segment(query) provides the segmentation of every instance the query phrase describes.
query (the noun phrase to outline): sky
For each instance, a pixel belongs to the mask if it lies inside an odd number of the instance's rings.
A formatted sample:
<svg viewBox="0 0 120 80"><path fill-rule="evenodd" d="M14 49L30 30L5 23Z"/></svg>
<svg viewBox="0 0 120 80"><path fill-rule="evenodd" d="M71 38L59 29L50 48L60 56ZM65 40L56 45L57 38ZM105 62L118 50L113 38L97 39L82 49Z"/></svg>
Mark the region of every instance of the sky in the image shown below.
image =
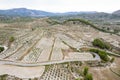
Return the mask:
<svg viewBox="0 0 120 80"><path fill-rule="evenodd" d="M51 12L72 12L87 11L91 11L106 12L110 13L112 12L120 9L120 0L0 0L0 9L4 10L3 9L19 8L24 8L33 9L46 11Z"/></svg>

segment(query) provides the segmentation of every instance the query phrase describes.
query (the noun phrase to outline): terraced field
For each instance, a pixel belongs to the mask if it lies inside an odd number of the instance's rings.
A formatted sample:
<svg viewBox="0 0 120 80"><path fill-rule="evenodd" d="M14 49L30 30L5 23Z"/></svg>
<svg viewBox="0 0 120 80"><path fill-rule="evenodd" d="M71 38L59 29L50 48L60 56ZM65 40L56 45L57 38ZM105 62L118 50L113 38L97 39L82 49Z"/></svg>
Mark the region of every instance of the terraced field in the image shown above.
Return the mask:
<svg viewBox="0 0 120 80"><path fill-rule="evenodd" d="M30 29L19 29L19 28L4 29L3 26L1 27L0 32L5 34L0 34L0 39L1 43L7 47L9 48L8 49L0 54L0 64L3 65L5 64L15 66L23 66L27 68L28 67L40 67L42 72L40 76L36 75L38 76L35 75L35 77L39 77L42 76L42 78L40 79L45 80L43 79L49 80L47 76L48 76L51 74L55 75L52 71L51 73L52 70L59 71L59 73L56 72L57 75L59 80L61 78L65 80L71 80L69 74L67 75L68 71L66 68L62 71L67 73L65 73L66 76L62 75L62 72L58 70L59 68L55 66L49 70L47 74L45 71L43 77L42 74L45 69L45 65L69 63L70 62L78 61L82 62L86 61L97 62L101 61L101 58L97 54L89 52L80 51L81 48L88 47L93 47L91 42L96 38L102 38L114 44L115 42L116 44L115 46L119 47L120 39L117 35L112 35L108 33L101 32L93 28L89 25L82 24L78 22L76 23L78 24L73 24L70 22L62 24L50 25L52 24L47 23L46 19L37 19L37 20L30 24L28 22L29 26L27 25ZM14 34L15 40L8 46L8 36L12 36L9 34ZM3 69L3 74L6 73L8 72L4 70L8 68L8 67L2 68L0 66L0 69ZM35 24L37 26L34 30L30 30L34 27ZM17 70L14 70L16 71L12 73L15 75L15 73L17 74ZM21 77L19 76L25 77L25 76L22 75L18 76L18 74L17 77ZM51 80L53 77L51 76L50 76ZM61 77L59 78L59 75L61 75ZM55 80L56 79L54 75L54 79ZM14 30L11 31L11 29L12 29ZM29 72L31 73L30 75L33 73ZM62 67L64 66L59 66Z"/></svg>

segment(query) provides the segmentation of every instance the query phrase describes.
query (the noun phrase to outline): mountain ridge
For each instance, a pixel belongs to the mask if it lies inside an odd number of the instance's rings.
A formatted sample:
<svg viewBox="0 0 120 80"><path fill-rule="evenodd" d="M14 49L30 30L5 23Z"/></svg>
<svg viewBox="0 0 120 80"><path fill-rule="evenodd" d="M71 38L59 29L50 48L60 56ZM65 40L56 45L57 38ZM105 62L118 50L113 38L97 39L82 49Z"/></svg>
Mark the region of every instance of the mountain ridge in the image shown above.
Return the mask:
<svg viewBox="0 0 120 80"><path fill-rule="evenodd" d="M66 15L74 15L81 14L85 14L98 13L95 11L86 11L74 12L70 12L58 13L50 12L39 10L30 9L24 8L12 8L14 9L0 10L0 15L11 16L16 16L29 17L39 17L52 16ZM8 15L8 13L9 13L9 14Z"/></svg>
<svg viewBox="0 0 120 80"><path fill-rule="evenodd" d="M14 9L0 10L0 15L5 16L14 16L27 17L41 17L54 16L58 16L71 15L76 15L83 14L87 15L85 14L89 15L93 14L93 15L98 13L99 14L107 14L105 15L109 14L107 15L111 14L109 15L115 15L119 16L120 14L119 15L120 11L120 10L116 11L115 11L112 13L99 12L93 11L86 11L74 12L70 12L58 13L50 12L39 10L30 9L24 8L12 8Z"/></svg>

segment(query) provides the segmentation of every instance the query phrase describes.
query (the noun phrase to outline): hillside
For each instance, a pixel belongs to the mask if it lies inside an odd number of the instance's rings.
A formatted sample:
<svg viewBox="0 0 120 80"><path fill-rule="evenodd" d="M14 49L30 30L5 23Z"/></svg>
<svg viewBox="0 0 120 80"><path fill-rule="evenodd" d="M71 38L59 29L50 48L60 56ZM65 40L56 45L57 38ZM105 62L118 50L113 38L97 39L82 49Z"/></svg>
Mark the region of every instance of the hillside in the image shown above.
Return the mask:
<svg viewBox="0 0 120 80"><path fill-rule="evenodd" d="M102 12L76 12L58 13L54 13L37 10L32 10L24 8L17 8L19 9L0 10L0 48L2 49L0 55L0 80L27 80L25 79L34 80L73 80L80 79L84 80L87 78L86 77L83 71L87 67L89 68L89 72L86 74L90 76L95 80L119 80L120 61L119 56L120 58L120 25L120 16L117 15L113 13L113 14L106 13Z"/></svg>
<svg viewBox="0 0 120 80"><path fill-rule="evenodd" d="M35 18L32 20L26 21L22 18L17 21L16 20L9 23L0 23L0 45L4 47L4 51L0 53L0 80L21 80L19 79L26 80L26 79L33 80L74 80L77 78L74 74L78 75L78 78L84 78L83 71L86 66L88 66L89 70L88 74L92 72L93 78L95 80L119 80L119 77L116 75L110 70L106 67L111 67L114 72L119 73L120 61L119 57L120 43L120 37L116 35L108 33L104 33L104 32L97 29L95 25L85 20L79 19L71 19L65 20L61 22L58 22L53 19L47 18ZM93 45L92 42L98 38L99 38L103 44L103 39L104 41L105 45L110 44L112 48L110 50L108 49L102 49L99 47ZM113 55L115 59L113 63L111 63L111 58L113 58ZM92 52L90 51L94 50L97 52ZM109 55L111 51L112 55ZM112 66L114 62L115 66ZM104 74L102 75L98 75L102 73ZM12 42L11 38L13 38ZM101 45L105 46L104 44ZM108 50L109 52L106 51Z"/></svg>

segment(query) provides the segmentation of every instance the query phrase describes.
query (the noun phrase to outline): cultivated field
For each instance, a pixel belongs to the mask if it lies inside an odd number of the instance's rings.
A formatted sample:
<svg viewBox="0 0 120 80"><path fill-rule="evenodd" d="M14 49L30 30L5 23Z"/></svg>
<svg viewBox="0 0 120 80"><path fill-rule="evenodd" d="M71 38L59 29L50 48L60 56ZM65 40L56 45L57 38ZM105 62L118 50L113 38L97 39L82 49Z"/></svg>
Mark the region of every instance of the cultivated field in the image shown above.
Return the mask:
<svg viewBox="0 0 120 80"><path fill-rule="evenodd" d="M47 21L52 19L46 18L42 18L40 19L36 19L32 22L20 23L19 22L17 27L17 23L3 23L0 24L0 44L6 46L8 49L5 51L0 53L0 61L9 61L14 63L14 62L22 64L22 63L26 64L30 64L51 63L57 64L57 62L61 63L61 64L68 61L83 61L81 62L87 61L91 61L95 62L99 61L100 58L96 58L94 54L92 52L88 52L82 51L79 49L90 47L88 48L93 48L92 43L93 40L97 38L101 38L105 40L115 47L120 48L120 37L114 34L106 33L100 31L91 27L90 25L83 24L80 22L76 22L74 25L72 21L61 24L56 24L54 25L47 22ZM1 65L0 70L0 74L7 74L14 75L21 78L26 78L30 77L31 78L38 77L42 80L58 80L56 79L63 80L73 80L71 79L70 79L70 75L67 69L63 69L63 65L60 65L60 69L55 65L47 71L48 73L45 72L45 66L39 66L28 68L29 66L24 67L16 66L2 65L5 63L0 63ZM95 68L93 67L89 70L91 70L93 74L98 74L95 76L95 80L97 80L99 72L101 72L102 68ZM12 42L10 42L9 39L12 36L16 39ZM55 74L59 77L60 75L60 78L58 78L50 76L51 75L55 75ZM102 78L98 80L109 80L106 78ZM108 77L111 76L106 73L104 74ZM120 80L117 78L113 79L113 78L110 80ZM56 73L53 73L52 70L55 70ZM64 71L66 76L62 75ZM50 77L50 79L47 78L48 74ZM10 68L14 70L11 72ZM43 71L44 72L44 74L42 76ZM113 63L116 64L116 63L117 62ZM29 72L32 71L32 73ZM95 72L99 71L98 72L98 73ZM104 75L99 75L102 76Z"/></svg>

